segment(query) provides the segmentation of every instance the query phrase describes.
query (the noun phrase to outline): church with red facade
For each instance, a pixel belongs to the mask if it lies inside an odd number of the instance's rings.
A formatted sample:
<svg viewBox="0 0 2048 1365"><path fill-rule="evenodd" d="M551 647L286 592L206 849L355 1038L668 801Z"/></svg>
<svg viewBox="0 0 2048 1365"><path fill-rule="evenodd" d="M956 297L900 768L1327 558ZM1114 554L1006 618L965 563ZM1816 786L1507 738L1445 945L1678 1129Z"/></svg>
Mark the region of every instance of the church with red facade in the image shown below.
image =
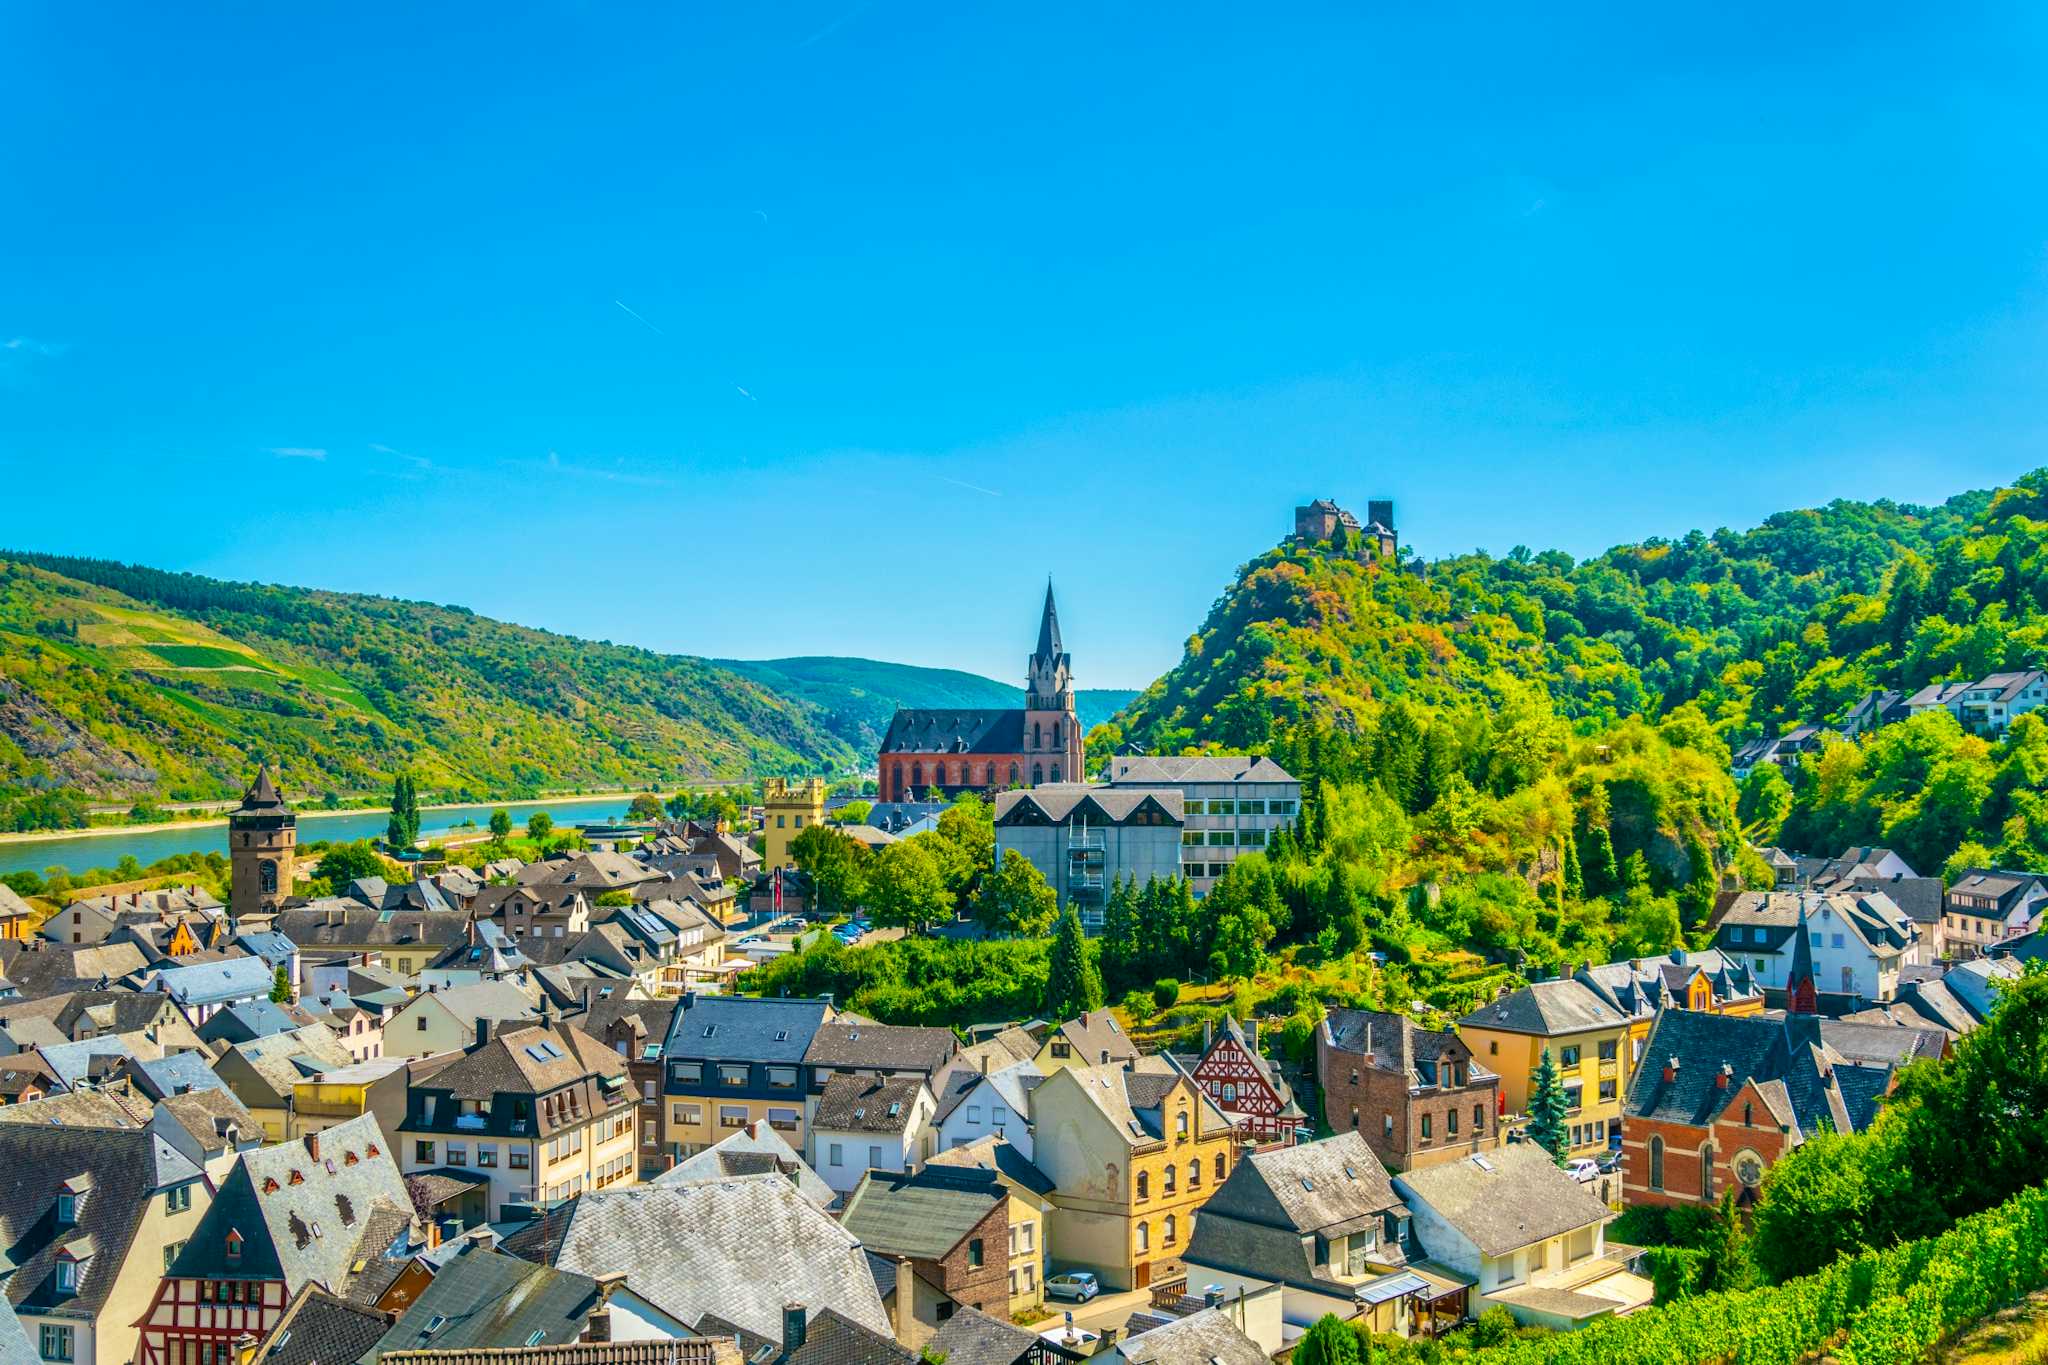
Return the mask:
<svg viewBox="0 0 2048 1365"><path fill-rule="evenodd" d="M1064 652L1052 589L1048 583L1036 648L1028 663L1025 706L1020 709L898 709L878 752L879 793L887 801L915 801L934 788L950 797L965 791L992 792L1012 787L1084 781L1081 727L1077 721L1069 655Z"/></svg>

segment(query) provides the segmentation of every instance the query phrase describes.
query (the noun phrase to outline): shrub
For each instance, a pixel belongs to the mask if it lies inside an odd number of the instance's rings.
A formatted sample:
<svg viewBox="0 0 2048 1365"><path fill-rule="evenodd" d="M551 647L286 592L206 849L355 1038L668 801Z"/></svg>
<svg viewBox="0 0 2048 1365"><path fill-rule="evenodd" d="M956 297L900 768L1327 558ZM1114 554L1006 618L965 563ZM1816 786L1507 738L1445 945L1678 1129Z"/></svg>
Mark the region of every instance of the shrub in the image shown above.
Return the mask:
<svg viewBox="0 0 2048 1365"><path fill-rule="evenodd" d="M1178 1002L1181 991L1181 982L1171 978L1163 978L1154 982L1151 991L1151 999L1158 1010L1169 1009Z"/></svg>

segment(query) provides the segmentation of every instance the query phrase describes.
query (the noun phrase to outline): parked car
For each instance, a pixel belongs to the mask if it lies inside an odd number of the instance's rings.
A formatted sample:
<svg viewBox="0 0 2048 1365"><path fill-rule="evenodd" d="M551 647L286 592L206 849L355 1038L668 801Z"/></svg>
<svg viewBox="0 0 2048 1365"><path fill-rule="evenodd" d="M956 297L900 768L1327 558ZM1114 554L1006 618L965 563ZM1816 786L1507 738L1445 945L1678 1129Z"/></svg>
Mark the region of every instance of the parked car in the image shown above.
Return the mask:
<svg viewBox="0 0 2048 1365"><path fill-rule="evenodd" d="M1567 1163L1565 1170L1572 1178L1581 1183L1589 1183L1595 1180L1600 1173L1598 1163L1592 1158L1575 1158Z"/></svg>
<svg viewBox="0 0 2048 1365"><path fill-rule="evenodd" d="M1092 1272L1072 1271L1053 1275L1044 1281L1043 1295L1050 1299L1061 1299L1084 1303L1096 1297L1100 1292L1099 1280Z"/></svg>
<svg viewBox="0 0 2048 1365"><path fill-rule="evenodd" d="M1622 1154L1619 1149L1614 1149L1597 1158L1597 1168L1601 1174L1614 1174L1620 1171L1622 1160Z"/></svg>

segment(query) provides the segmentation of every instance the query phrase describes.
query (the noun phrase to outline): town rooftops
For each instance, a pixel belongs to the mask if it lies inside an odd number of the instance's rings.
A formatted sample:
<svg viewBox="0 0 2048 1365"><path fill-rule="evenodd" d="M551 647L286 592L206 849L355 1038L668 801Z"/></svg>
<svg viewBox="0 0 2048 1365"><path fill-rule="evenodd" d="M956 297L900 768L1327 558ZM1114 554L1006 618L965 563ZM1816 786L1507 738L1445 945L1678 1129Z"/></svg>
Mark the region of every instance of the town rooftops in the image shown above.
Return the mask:
<svg viewBox="0 0 2048 1365"><path fill-rule="evenodd" d="M1074 1055L1090 1066L1136 1059L1140 1054L1138 1047L1123 1031L1113 1012L1106 1007L1081 1015L1058 1026L1054 1033L1071 1046Z"/></svg>
<svg viewBox="0 0 2048 1365"><path fill-rule="evenodd" d="M942 1324L927 1345L928 1353L953 1365L1016 1365L1018 1361L1036 1360L1040 1340L1035 1333L1005 1320L999 1320L970 1306L961 1306Z"/></svg>
<svg viewBox="0 0 2048 1365"><path fill-rule="evenodd" d="M817 1097L810 1125L816 1130L903 1136L918 1117L918 1101L925 1082L915 1076L894 1076L878 1078L837 1074L829 1079Z"/></svg>
<svg viewBox="0 0 2048 1365"><path fill-rule="evenodd" d="M1488 1257L1499 1257L1543 1240L1608 1221L1610 1210L1556 1164L1549 1153L1532 1143L1524 1143L1394 1176L1394 1185L1412 1204L1420 1201Z"/></svg>
<svg viewBox="0 0 2048 1365"><path fill-rule="evenodd" d="M1124 824L1161 822L1178 825L1184 822L1184 796L1176 787L1109 787L1072 783L1044 784L1027 789L1005 791L997 794L994 819L997 826L1036 823L1064 824L1071 819L1084 819L1092 823Z"/></svg>
<svg viewBox="0 0 2048 1365"><path fill-rule="evenodd" d="M1224 755L1173 757L1158 757L1139 755L1116 755L1110 761L1110 780L1114 785L1268 783L1292 783L1298 781L1272 760L1262 755Z"/></svg>
<svg viewBox="0 0 2048 1365"><path fill-rule="evenodd" d="M1123 1360L1133 1365L1271 1365L1264 1350L1241 1331L1223 1310L1206 1308L1192 1315L1125 1339L1117 1348Z"/></svg>
<svg viewBox="0 0 2048 1365"><path fill-rule="evenodd" d="M1622 1026L1628 1018L1581 981L1567 978L1532 983L1473 1010L1460 1021L1461 1027L1504 1031L1549 1037Z"/></svg>
<svg viewBox="0 0 2048 1365"><path fill-rule="evenodd" d="M742 1060L767 1063L801 1064L817 1032L831 1016L832 1006L828 1000L685 995L672 1025L663 1055L669 1060Z"/></svg>
<svg viewBox="0 0 2048 1365"><path fill-rule="evenodd" d="M805 1055L805 1062L816 1067L911 1072L933 1074L943 1068L959 1049L953 1033L947 1028L895 1026L843 1020L820 1024Z"/></svg>
<svg viewBox="0 0 2048 1365"><path fill-rule="evenodd" d="M601 1298L594 1277L547 1266L472 1244L444 1264L378 1342L360 1355L365 1365L389 1351L456 1351L477 1348L559 1345L576 1342Z"/></svg>
<svg viewBox="0 0 2048 1365"><path fill-rule="evenodd" d="M258 1345L253 1360L265 1365L347 1365L373 1346L390 1327L386 1315L373 1308L348 1301L313 1283L300 1288L277 1323Z"/></svg>
<svg viewBox="0 0 2048 1365"><path fill-rule="evenodd" d="M1889 1064L1859 1067L1827 1043L1820 1019L1810 1015L1734 1016L1671 1009L1659 1015L1648 1036L1624 1105L1629 1116L1701 1127L1709 1126L1733 1102L1737 1089L1752 1079L1765 1091L1773 1128L1783 1126L1796 1143L1825 1125L1845 1134L1868 1126L1890 1074ZM1851 1026L1835 1026L1842 1034L1874 1032Z"/></svg>
<svg viewBox="0 0 2048 1365"><path fill-rule="evenodd" d="M1021 709L903 709L897 710L879 748L882 753L928 753L939 755L997 754L1009 755L1022 753L1025 747L1025 712Z"/></svg>
<svg viewBox="0 0 2048 1365"><path fill-rule="evenodd" d="M705 1150L683 1160L654 1179L653 1184L669 1185L721 1180L748 1175L779 1175L789 1180L808 1199L822 1209L832 1204L839 1196L765 1120L758 1120L737 1130Z"/></svg>
<svg viewBox="0 0 2048 1365"><path fill-rule="evenodd" d="M847 1200L839 1221L871 1252L924 1260L942 1259L1008 1196L994 1172L977 1168L937 1167L914 1174L869 1170Z"/></svg>
<svg viewBox="0 0 2048 1365"><path fill-rule="evenodd" d="M1213 1213L1307 1233L1341 1235L1378 1222L1382 1213L1402 1203L1385 1169L1358 1131L1351 1131L1318 1141L1253 1154L1240 1163L1203 1208L1203 1222Z"/></svg>
<svg viewBox="0 0 2048 1365"><path fill-rule="evenodd" d="M543 1095L588 1078L619 1078L626 1074L626 1060L573 1026L565 1024L556 1027L538 1026L505 1029L434 1072L432 1076L415 1082L415 1090L450 1093L455 1099L486 1103L498 1095Z"/></svg>
<svg viewBox="0 0 2048 1365"><path fill-rule="evenodd" d="M380 1365L744 1365L746 1358L734 1338L724 1336L701 1336L676 1339L657 1338L604 1341L582 1341L553 1345L386 1351L379 1358ZM259 1353L256 1365L273 1365Z"/></svg>

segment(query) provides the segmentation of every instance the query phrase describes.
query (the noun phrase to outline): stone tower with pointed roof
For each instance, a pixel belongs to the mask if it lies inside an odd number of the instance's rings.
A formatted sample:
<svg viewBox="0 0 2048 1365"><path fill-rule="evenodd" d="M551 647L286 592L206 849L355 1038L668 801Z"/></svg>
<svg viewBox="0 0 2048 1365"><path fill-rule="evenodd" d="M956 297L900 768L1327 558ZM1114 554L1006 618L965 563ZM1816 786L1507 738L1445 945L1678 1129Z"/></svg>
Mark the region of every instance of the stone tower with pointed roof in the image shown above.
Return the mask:
<svg viewBox="0 0 2048 1365"><path fill-rule="evenodd" d="M950 798L964 791L994 792L1012 787L1084 781L1082 735L1076 712L1070 657L1064 649L1052 588L1048 580L1036 645L1028 662L1023 709L899 708L880 746L877 764L880 796L887 801L918 800L934 788Z"/></svg>
<svg viewBox="0 0 2048 1365"><path fill-rule="evenodd" d="M228 815L231 872L230 917L239 921L251 915L275 913L291 893L295 872L296 817L273 783L266 766L262 767L239 807Z"/></svg>
<svg viewBox="0 0 2048 1365"><path fill-rule="evenodd" d="M1791 960L1786 982L1786 1008L1789 1013L1813 1015L1818 1013L1817 984L1811 948L1812 936L1803 899L1795 931Z"/></svg>

